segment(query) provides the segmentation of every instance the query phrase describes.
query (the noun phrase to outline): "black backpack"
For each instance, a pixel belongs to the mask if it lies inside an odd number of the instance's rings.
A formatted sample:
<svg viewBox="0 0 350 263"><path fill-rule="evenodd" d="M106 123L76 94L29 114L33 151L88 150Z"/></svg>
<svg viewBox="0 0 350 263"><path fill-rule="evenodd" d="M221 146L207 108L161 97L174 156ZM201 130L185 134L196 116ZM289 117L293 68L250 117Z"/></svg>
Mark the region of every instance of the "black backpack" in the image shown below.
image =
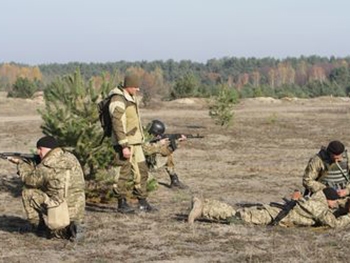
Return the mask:
<svg viewBox="0 0 350 263"><path fill-rule="evenodd" d="M100 143L104 140L105 137L111 137L112 131L112 123L109 111L109 107L111 99L115 94L113 94L105 98L97 104L99 116L100 123L104 133Z"/></svg>

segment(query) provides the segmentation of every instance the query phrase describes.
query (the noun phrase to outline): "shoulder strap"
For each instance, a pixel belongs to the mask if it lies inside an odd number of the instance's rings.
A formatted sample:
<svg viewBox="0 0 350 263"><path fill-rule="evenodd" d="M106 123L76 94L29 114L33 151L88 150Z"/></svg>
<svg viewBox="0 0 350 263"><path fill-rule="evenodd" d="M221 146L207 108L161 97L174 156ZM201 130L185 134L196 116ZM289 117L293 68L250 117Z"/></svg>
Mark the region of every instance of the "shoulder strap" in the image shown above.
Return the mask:
<svg viewBox="0 0 350 263"><path fill-rule="evenodd" d="M65 174L65 184L64 197L65 199L68 195L68 191L70 179L70 172L68 169Z"/></svg>
<svg viewBox="0 0 350 263"><path fill-rule="evenodd" d="M278 225L281 220L287 216L292 209L296 206L297 202L298 201L291 199L293 200L286 200L284 199L285 203L286 202L282 209L277 215L268 225L269 226L274 226Z"/></svg>

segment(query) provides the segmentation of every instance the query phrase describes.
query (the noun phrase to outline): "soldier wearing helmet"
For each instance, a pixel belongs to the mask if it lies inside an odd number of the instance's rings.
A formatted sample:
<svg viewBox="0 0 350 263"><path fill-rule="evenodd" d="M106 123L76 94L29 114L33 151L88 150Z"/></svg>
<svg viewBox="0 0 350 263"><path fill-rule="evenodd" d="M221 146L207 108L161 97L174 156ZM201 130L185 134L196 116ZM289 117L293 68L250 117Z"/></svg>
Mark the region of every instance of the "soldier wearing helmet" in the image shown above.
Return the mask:
<svg viewBox="0 0 350 263"><path fill-rule="evenodd" d="M171 144L168 138L163 138L165 130L165 126L164 123L158 120L154 120L146 126L145 132L146 142L143 146L143 150L145 154L147 164L150 170L156 170L162 167L164 167L170 178L170 188L176 188L183 189L188 188L179 179L175 169L173 153L176 148L177 148L178 142L187 139L184 135L180 138Z"/></svg>
<svg viewBox="0 0 350 263"><path fill-rule="evenodd" d="M153 120L150 124L150 126L148 130L147 128L148 133L153 135L156 136L163 135L165 131L165 127L164 123L158 120Z"/></svg>

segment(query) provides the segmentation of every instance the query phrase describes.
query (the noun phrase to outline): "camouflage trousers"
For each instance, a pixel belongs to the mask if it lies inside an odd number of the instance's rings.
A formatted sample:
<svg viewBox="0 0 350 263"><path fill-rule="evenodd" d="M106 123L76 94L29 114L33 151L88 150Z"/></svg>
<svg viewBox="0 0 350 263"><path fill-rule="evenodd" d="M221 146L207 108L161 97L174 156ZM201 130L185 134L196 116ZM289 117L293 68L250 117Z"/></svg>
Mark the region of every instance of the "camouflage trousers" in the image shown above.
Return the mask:
<svg viewBox="0 0 350 263"><path fill-rule="evenodd" d="M203 210L202 214L204 218L215 220L225 220L229 219L234 216L241 219L245 222L255 224L267 224L271 222L273 218L277 215L281 208L271 207L268 208L264 206L260 207L261 206L256 206L247 208L243 208L236 210L231 206L225 203L215 200L205 199L203 203Z"/></svg>
<svg viewBox="0 0 350 263"><path fill-rule="evenodd" d="M114 191L118 199L127 197L129 195L133 195L139 198L147 198L147 191L148 169L143 152L141 145L130 145L131 154L131 158L127 159L123 158L122 149L119 145L114 147L116 154L115 162L118 167L120 167L119 174L115 178L115 183L113 186Z"/></svg>
<svg viewBox="0 0 350 263"><path fill-rule="evenodd" d="M155 161L154 162L150 168L150 172L158 170L162 168L166 168L165 169L168 174L168 175L172 175L176 173L175 169L173 153L167 156L163 156L159 154L158 153L155 157ZM153 174L152 177L154 177Z"/></svg>
<svg viewBox="0 0 350 263"><path fill-rule="evenodd" d="M231 206L225 203L219 201L213 200L205 199L203 203L202 217L213 220L225 220L230 218L234 216L242 220L247 223L255 224L260 225L266 225L270 223L278 214L282 209L279 207L268 205L256 206L245 208L241 208L236 210ZM298 206L291 210L287 216L281 220L280 225L285 226L292 226L296 225L305 226L311 226L315 223L313 219L307 216L302 213L303 209Z"/></svg>
<svg viewBox="0 0 350 263"><path fill-rule="evenodd" d="M44 220L47 216L47 209L45 204L50 198L42 191L38 189L30 188L24 188L22 191L22 201L25 212L28 220L31 224L38 225L40 221ZM85 211L85 196L81 194L75 198L68 198L67 202L68 206L69 215L70 221L79 223L83 223Z"/></svg>
<svg viewBox="0 0 350 263"><path fill-rule="evenodd" d="M38 225L41 220L43 220L43 218L47 216L47 210L44 206L45 201L50 198L46 195L46 194L38 189L24 188L22 192L22 199L23 207L24 209L28 220L31 224Z"/></svg>
<svg viewBox="0 0 350 263"><path fill-rule="evenodd" d="M225 203L215 200L205 199L203 203L203 207L202 214L203 217L212 220L225 220L235 215L236 211L233 207Z"/></svg>

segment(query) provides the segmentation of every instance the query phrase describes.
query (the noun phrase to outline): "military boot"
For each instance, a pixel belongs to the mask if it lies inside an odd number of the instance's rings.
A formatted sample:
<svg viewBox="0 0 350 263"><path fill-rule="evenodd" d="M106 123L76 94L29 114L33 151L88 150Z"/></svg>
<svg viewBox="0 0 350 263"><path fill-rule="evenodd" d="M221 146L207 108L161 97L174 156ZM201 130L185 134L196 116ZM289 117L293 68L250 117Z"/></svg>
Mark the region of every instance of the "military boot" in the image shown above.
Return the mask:
<svg viewBox="0 0 350 263"><path fill-rule="evenodd" d="M195 197L193 197L192 202L192 208L188 216L188 222L189 224L193 224L195 220L201 217L202 216L203 208L203 203L199 198Z"/></svg>
<svg viewBox="0 0 350 263"><path fill-rule="evenodd" d="M134 209L128 205L128 204L126 200L126 198L120 198L122 199L118 199L118 204L117 211L121 213L126 214L134 213Z"/></svg>
<svg viewBox="0 0 350 263"><path fill-rule="evenodd" d="M142 198L140 198L139 201L139 208L141 211L148 212L154 212L158 211L158 209L152 206L148 203L146 199Z"/></svg>
<svg viewBox="0 0 350 263"><path fill-rule="evenodd" d="M176 173L172 174L170 174L170 178L171 182L170 184L170 188L174 188L185 189L189 187L187 186L181 182L180 181Z"/></svg>
<svg viewBox="0 0 350 263"><path fill-rule="evenodd" d="M36 230L36 234L41 237L48 237L49 230L44 221L42 220L40 220Z"/></svg>
<svg viewBox="0 0 350 263"><path fill-rule="evenodd" d="M68 239L73 242L78 242L83 241L84 237L84 232L83 225L79 223L73 222L69 223L71 224L67 227L68 231L68 234L67 239Z"/></svg>

